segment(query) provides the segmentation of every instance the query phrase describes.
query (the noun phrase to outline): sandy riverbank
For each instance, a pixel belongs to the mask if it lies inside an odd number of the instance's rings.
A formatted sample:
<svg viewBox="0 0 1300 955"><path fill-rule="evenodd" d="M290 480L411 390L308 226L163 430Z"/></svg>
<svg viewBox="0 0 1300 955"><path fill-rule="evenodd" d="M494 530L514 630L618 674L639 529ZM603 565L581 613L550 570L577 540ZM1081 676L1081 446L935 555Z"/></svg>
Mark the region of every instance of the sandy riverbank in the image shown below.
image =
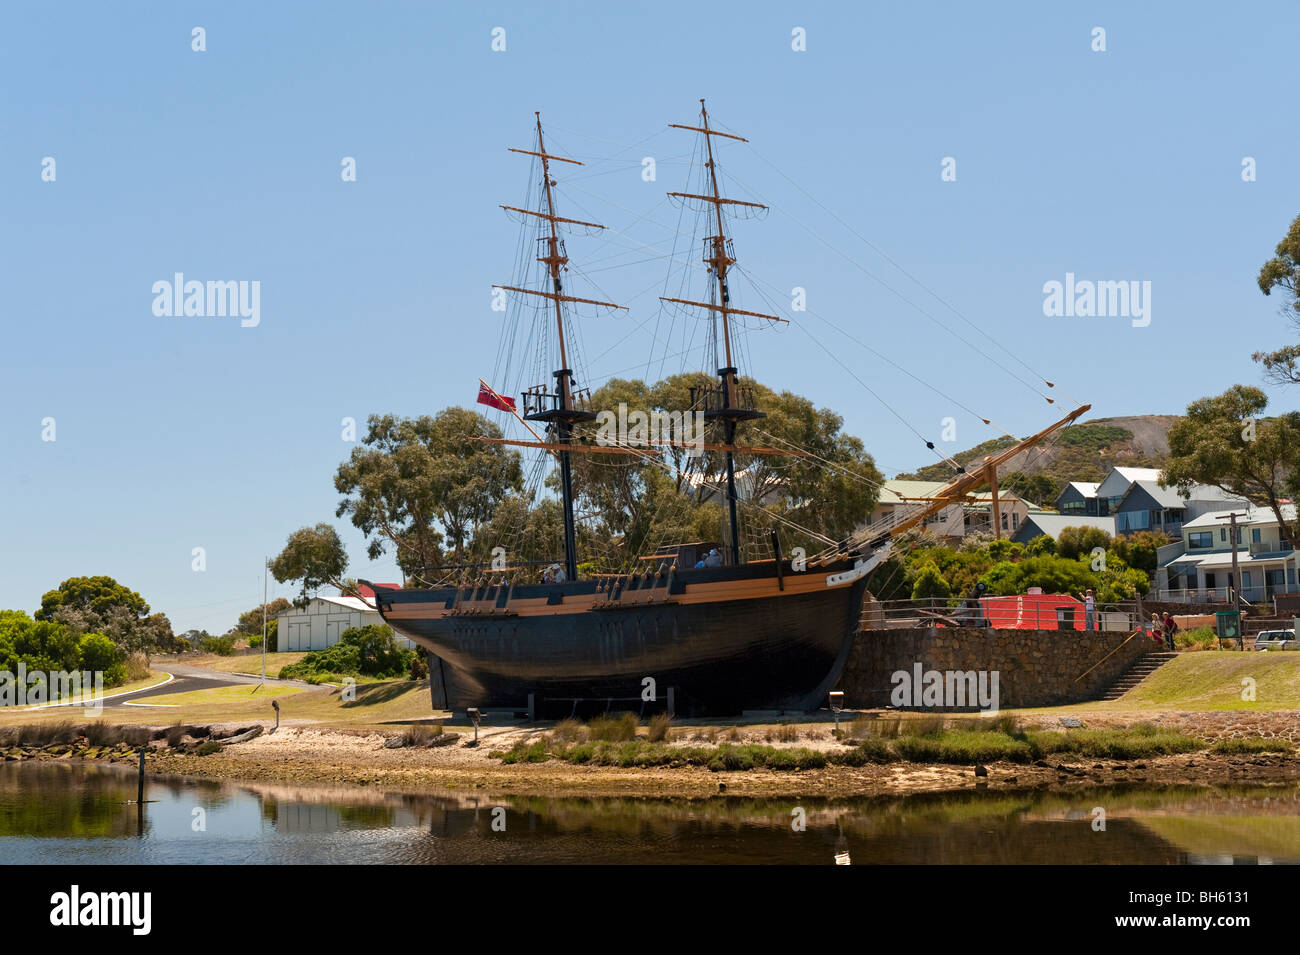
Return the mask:
<svg viewBox="0 0 1300 955"><path fill-rule="evenodd" d="M901 762L801 771L750 770L718 773L699 766L676 768L628 768L576 765L554 759L541 763L503 764L496 755L518 742L542 737L545 729L517 728L488 731L477 749L464 745L471 737L463 733L455 744L434 748L385 748L390 733L287 725L275 732L204 757L160 751L151 761L154 771L215 778L346 783L390 791L441 794L464 792L559 796L708 796L720 793L755 796L822 796L883 795L967 789L977 786L1062 788L1142 782L1212 784L1300 781L1300 756L1276 754L1218 755L1205 752L1129 761L1075 757L1047 759L1036 765L1005 762L988 763L986 777L976 777L974 767ZM1232 737L1295 737L1300 731L1294 712L1253 714L1223 713L1142 714L1137 718L1194 735L1206 742ZM841 746L823 726L811 726L809 736L784 745L826 750ZM1104 724L1122 727L1138 720L1108 713ZM735 742L764 742L763 732L757 730ZM1059 721L1044 717L1026 724L1059 725Z"/></svg>

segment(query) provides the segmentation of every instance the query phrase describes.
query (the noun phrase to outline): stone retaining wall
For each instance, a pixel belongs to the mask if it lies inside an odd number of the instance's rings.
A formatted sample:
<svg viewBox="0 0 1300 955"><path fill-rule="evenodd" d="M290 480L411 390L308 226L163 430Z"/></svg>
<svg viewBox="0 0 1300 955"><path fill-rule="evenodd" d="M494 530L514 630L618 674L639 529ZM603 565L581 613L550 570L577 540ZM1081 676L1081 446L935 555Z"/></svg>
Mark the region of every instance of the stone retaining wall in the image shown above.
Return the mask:
<svg viewBox="0 0 1300 955"><path fill-rule="evenodd" d="M845 692L845 706L855 708L890 706L897 670L912 675L918 662L924 670L998 672L998 700L1000 708L1057 705L1096 699L1142 656L1158 648L1150 638L1140 635L1130 640L1127 632L1101 631L1053 631L950 628L864 630L859 633L838 687ZM1103 658L1107 659L1081 679L1077 679ZM928 707L942 709L970 709L974 707Z"/></svg>

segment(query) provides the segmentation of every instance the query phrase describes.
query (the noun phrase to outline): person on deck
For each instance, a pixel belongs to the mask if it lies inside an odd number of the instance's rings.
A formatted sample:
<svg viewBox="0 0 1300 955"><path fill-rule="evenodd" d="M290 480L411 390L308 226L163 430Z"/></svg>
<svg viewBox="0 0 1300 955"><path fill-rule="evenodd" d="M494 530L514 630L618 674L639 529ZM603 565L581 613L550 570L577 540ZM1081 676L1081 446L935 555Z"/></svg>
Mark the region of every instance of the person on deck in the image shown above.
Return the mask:
<svg viewBox="0 0 1300 955"><path fill-rule="evenodd" d="M712 548L701 563L703 567L710 568L722 566L722 557L716 548Z"/></svg>
<svg viewBox="0 0 1300 955"><path fill-rule="evenodd" d="M1090 631L1095 630L1095 600L1094 591L1090 588L1088 588L1082 598L1085 609L1085 630Z"/></svg>
<svg viewBox="0 0 1300 955"><path fill-rule="evenodd" d="M554 563L546 569L543 575L542 582L545 584L553 584L562 583L567 580L567 576L563 568L558 563Z"/></svg>

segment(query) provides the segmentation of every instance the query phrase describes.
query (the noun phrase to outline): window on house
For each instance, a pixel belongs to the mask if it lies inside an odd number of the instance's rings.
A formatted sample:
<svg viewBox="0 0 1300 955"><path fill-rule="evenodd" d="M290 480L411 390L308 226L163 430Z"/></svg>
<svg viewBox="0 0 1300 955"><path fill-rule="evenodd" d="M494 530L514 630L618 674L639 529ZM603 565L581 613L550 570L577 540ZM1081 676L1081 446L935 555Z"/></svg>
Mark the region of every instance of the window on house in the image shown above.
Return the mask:
<svg viewBox="0 0 1300 955"><path fill-rule="evenodd" d="M1019 517L1018 513L1013 512L1012 517L1012 529L1018 529Z"/></svg>
<svg viewBox="0 0 1300 955"><path fill-rule="evenodd" d="M1251 538L1252 542L1257 544L1261 542L1261 528L1251 528Z"/></svg>
<svg viewBox="0 0 1300 955"><path fill-rule="evenodd" d="M1001 522L1002 530L1006 531L1009 529L1008 524L1008 515L1004 512L1001 516Z"/></svg>
<svg viewBox="0 0 1300 955"><path fill-rule="evenodd" d="M1214 573L1205 573L1205 585L1206 589L1214 589L1216 586L1216 578Z"/></svg>
<svg viewBox="0 0 1300 955"><path fill-rule="evenodd" d="M1227 542L1227 527L1223 528L1220 528L1220 542Z"/></svg>
<svg viewBox="0 0 1300 955"><path fill-rule="evenodd" d="M1203 549L1213 547L1213 537L1212 532L1207 531L1190 533L1187 539L1187 545L1189 549Z"/></svg>

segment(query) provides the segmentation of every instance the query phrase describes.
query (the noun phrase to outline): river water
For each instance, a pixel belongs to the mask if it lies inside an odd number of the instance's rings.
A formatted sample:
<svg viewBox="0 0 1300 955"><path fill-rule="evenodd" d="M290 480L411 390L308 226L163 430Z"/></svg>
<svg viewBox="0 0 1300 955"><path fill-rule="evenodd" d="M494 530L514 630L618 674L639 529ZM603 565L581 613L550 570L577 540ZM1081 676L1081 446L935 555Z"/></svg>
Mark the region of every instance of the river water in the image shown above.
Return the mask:
<svg viewBox="0 0 1300 955"><path fill-rule="evenodd" d="M136 779L132 769L111 764L0 763L0 862L9 864L398 863L427 864L569 863L662 864L723 863L850 864L1217 864L1292 863L1300 861L1300 786L1219 787L1130 785L1055 793L1040 791L974 790L960 793L830 800L717 797L705 800L621 798L588 799L386 794L357 787L215 781L172 777L150 778L142 814L135 805Z"/></svg>

